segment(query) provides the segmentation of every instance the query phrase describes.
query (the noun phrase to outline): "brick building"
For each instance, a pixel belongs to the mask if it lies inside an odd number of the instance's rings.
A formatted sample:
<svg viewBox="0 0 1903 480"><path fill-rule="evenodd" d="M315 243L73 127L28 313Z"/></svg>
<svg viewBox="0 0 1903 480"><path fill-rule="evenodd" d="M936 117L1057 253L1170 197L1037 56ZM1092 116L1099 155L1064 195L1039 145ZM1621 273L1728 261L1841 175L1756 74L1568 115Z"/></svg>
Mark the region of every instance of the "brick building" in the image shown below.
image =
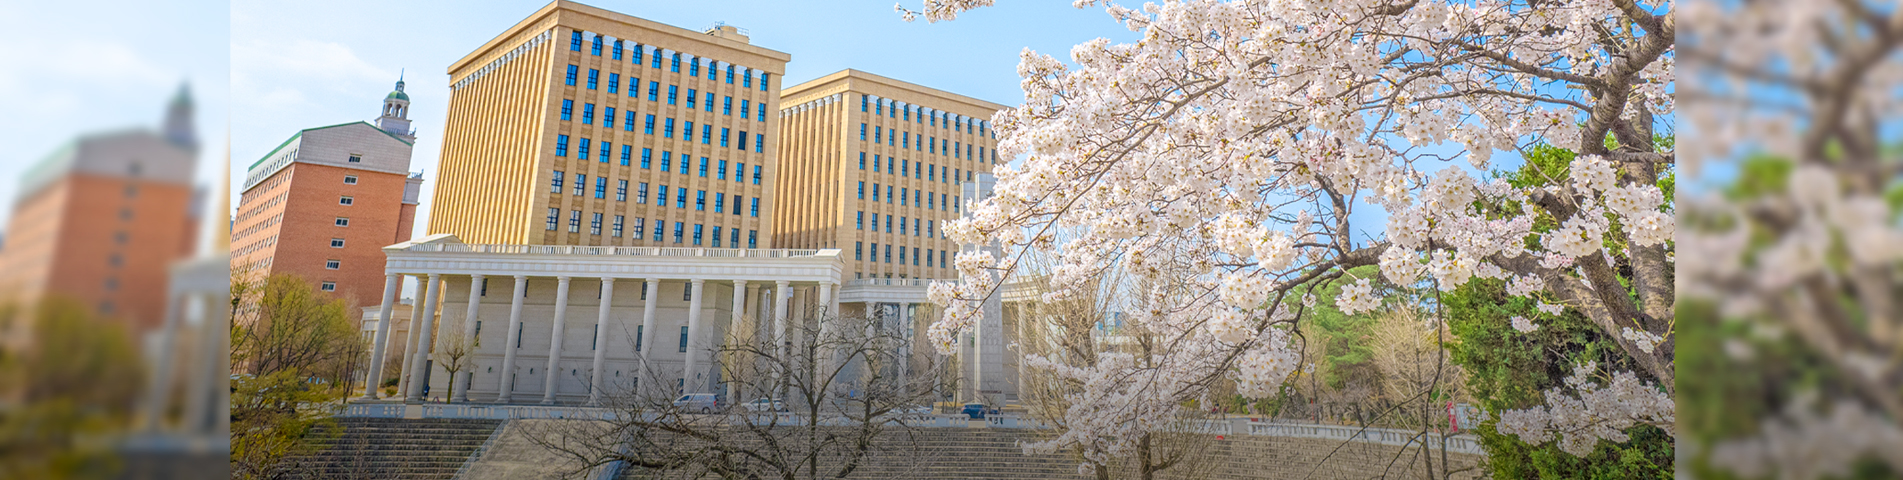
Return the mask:
<svg viewBox="0 0 1903 480"><path fill-rule="evenodd" d="M385 262L381 247L410 239L422 178L408 173L414 138L408 119L409 99L400 80L386 97L376 124L360 121L306 129L298 132L249 167L232 233L232 269L250 268L253 275L296 274L358 306L379 304Z"/></svg>

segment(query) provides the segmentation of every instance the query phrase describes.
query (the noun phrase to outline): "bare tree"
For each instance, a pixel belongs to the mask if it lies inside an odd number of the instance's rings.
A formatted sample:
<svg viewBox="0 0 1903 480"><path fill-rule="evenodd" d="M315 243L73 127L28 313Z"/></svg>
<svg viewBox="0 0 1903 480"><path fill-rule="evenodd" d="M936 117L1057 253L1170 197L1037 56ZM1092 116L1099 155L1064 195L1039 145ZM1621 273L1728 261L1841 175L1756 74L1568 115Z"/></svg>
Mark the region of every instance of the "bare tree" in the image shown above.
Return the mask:
<svg viewBox="0 0 1903 480"><path fill-rule="evenodd" d="M449 374L447 394L445 398L453 400L455 385L459 372L471 366L471 360L470 355L480 348L480 337L471 338L460 333L445 330L439 344L436 349L431 355L433 361Z"/></svg>
<svg viewBox="0 0 1903 480"><path fill-rule="evenodd" d="M844 317L821 311L806 317L818 320L802 325L789 325L784 338L761 338L752 334L710 349L713 358L724 358L720 376L743 398L761 398L758 409L740 402L729 402L708 413L678 407L656 388L619 388L603 402L615 411L614 420L564 422L524 427L532 442L573 460L578 474L618 461L631 468L699 477L800 479L843 478L856 474L888 477L905 475L926 459L913 424L922 417L936 379L931 375L908 376L899 371L903 330L886 318ZM911 370L934 372L935 365L914 362ZM663 377L650 368L648 378Z"/></svg>

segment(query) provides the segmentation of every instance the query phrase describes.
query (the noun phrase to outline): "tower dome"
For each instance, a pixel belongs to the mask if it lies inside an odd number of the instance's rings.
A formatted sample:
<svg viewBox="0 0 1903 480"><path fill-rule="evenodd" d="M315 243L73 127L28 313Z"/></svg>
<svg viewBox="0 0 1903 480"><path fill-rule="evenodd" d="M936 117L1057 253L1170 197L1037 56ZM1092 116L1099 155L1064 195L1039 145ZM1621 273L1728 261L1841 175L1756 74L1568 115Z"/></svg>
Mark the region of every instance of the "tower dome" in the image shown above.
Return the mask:
<svg viewBox="0 0 1903 480"><path fill-rule="evenodd" d="M377 121L377 126L383 130L406 140L414 141L414 133L410 128L410 122L407 116L410 98L404 91L405 84L401 75L395 85L395 90L387 94L383 101L382 111Z"/></svg>

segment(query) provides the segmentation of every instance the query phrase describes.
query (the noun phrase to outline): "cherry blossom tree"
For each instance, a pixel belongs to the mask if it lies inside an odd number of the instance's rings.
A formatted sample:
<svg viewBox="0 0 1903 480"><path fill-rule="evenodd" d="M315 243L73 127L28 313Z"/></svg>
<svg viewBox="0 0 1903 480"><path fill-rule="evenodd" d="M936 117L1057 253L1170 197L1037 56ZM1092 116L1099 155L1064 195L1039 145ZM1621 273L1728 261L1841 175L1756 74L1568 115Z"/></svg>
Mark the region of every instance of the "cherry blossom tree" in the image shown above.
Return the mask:
<svg viewBox="0 0 1903 480"><path fill-rule="evenodd" d="M955 263L966 282L934 285L931 298L945 308L929 334L943 353L976 321L978 301L993 294L1027 250L1057 256L1047 297L1056 300L1115 264L1143 287L1128 323L1159 335L1160 353L1141 360L1108 352L1083 368L1026 359L1086 384L1067 413L1069 430L1038 448L1082 445L1089 455L1116 455L1186 401L1201 399L1225 376L1246 396L1274 396L1300 361L1303 339L1293 333L1306 305L1329 300L1349 314L1381 306L1370 281L1346 272L1370 264L1396 284L1451 290L1476 277L1508 279L1513 293L1583 312L1639 361L1640 372L1582 373L1572 389L1548 392L1549 405L1503 414L1503 427L1535 442L1558 437L1567 445L1587 447L1641 422L1672 429L1674 209L1659 186L1676 162L1656 139L1672 129L1675 18L1669 7L1626 0L1571 1L1293 0L1168 1L1135 8L1094 0L1077 0L1078 8L1099 5L1142 39L1125 45L1099 39L1075 46L1067 63L1027 49L1020 57L1024 104L996 115L1001 154L1022 160L996 168L996 193L943 227L948 237L966 244L1001 244L1005 254L961 253ZM1542 144L1577 153L1565 176L1538 187L1519 187L1481 173L1495 166L1495 153L1522 151ZM897 8L908 20L948 21L991 0L927 0L920 11ZM1338 298L1290 301L1291 289L1310 282L1343 282Z"/></svg>

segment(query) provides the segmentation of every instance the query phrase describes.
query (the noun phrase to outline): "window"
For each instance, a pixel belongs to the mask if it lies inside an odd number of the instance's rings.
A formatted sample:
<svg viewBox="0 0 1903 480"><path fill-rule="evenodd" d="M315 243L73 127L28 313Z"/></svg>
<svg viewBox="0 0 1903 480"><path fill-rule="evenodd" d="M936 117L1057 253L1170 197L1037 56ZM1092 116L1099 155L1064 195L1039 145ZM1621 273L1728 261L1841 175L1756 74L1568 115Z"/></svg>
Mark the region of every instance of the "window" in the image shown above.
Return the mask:
<svg viewBox="0 0 1903 480"><path fill-rule="evenodd" d="M706 206L705 190L697 190L695 197L695 209L698 211L704 211Z"/></svg>
<svg viewBox="0 0 1903 480"><path fill-rule="evenodd" d="M855 242L855 247L854 252L855 256L855 260L863 260L863 252L864 242Z"/></svg>
<svg viewBox="0 0 1903 480"><path fill-rule="evenodd" d="M599 69L591 69L590 68L586 87L591 90L597 89L598 85L599 73Z"/></svg>
<svg viewBox="0 0 1903 480"><path fill-rule="evenodd" d="M733 106L732 98L731 96L727 96L723 98L722 112L720 112L724 115L731 115L731 111Z"/></svg>
<svg viewBox="0 0 1903 480"><path fill-rule="evenodd" d="M362 159L361 155L353 155L348 155L347 162L350 163L361 163Z"/></svg>
<svg viewBox="0 0 1903 480"><path fill-rule="evenodd" d="M673 72L678 73L679 71L681 56L679 53L674 53L671 58L670 71Z"/></svg>
<svg viewBox="0 0 1903 480"><path fill-rule="evenodd" d="M736 162L736 167L734 171L734 179L738 182L744 182L744 173L746 169L744 162Z"/></svg>
<svg viewBox="0 0 1903 480"><path fill-rule="evenodd" d="M343 227L349 227L349 219L346 217L336 217L334 221L334 226Z"/></svg>
<svg viewBox="0 0 1903 480"><path fill-rule="evenodd" d="M668 118L664 120L663 129L663 136L666 138L673 138L674 134L674 118Z"/></svg>
<svg viewBox="0 0 1903 480"><path fill-rule="evenodd" d="M733 65L729 64L726 69L726 77L725 83L730 84L734 84L735 74L735 68Z"/></svg>
<svg viewBox="0 0 1903 480"><path fill-rule="evenodd" d="M345 175L343 183L349 185L354 185L358 184L358 177L351 175ZM130 189L127 191L131 191Z"/></svg>
<svg viewBox="0 0 1903 480"><path fill-rule="evenodd" d="M697 90L691 88L687 90L686 103L688 109L693 109L697 108Z"/></svg>
<svg viewBox="0 0 1903 480"><path fill-rule="evenodd" d="M667 203L668 189L667 185L659 185L658 188L656 197L656 205L665 207Z"/></svg>
<svg viewBox="0 0 1903 480"><path fill-rule="evenodd" d="M560 113L560 119L564 121L572 120L573 101L569 99L564 99L562 102L562 107Z"/></svg>
<svg viewBox="0 0 1903 480"><path fill-rule="evenodd" d="M629 166L631 162L632 150L632 146L623 144L620 157L620 165L625 166Z"/></svg>
<svg viewBox="0 0 1903 480"><path fill-rule="evenodd" d="M630 49L630 61L638 66L641 62L645 47L637 44Z"/></svg>
<svg viewBox="0 0 1903 480"><path fill-rule="evenodd" d="M743 87L747 88L751 88L753 79L752 72L751 70L742 78L742 82Z"/></svg>
<svg viewBox="0 0 1903 480"><path fill-rule="evenodd" d="M616 215L613 220L612 229L612 237L621 237L623 230L623 221L624 217L621 215Z"/></svg>
<svg viewBox="0 0 1903 480"><path fill-rule="evenodd" d="M675 222L674 224L673 235L674 243L681 243L683 239L685 224L681 222ZM680 191L684 193L684 189Z"/></svg>
<svg viewBox="0 0 1903 480"><path fill-rule="evenodd" d="M919 247L912 247L912 265L917 266L919 265Z"/></svg>
<svg viewBox="0 0 1903 480"><path fill-rule="evenodd" d="M750 199L750 217L759 217L759 197L754 198Z"/></svg>
<svg viewBox="0 0 1903 480"><path fill-rule="evenodd" d="M559 209L550 207L548 210L546 221L545 229L549 231L554 231L556 228L559 216Z"/></svg>
<svg viewBox="0 0 1903 480"><path fill-rule="evenodd" d="M907 201L908 193L909 189L904 189L902 187L899 198L901 205L908 205Z"/></svg>
<svg viewBox="0 0 1903 480"><path fill-rule="evenodd" d="M601 163L608 163L610 155L611 155L613 146L611 142L603 141L598 155L598 161Z"/></svg>
<svg viewBox="0 0 1903 480"><path fill-rule="evenodd" d="M741 216L741 211L740 206L743 200L743 196L738 194L733 196L735 205L731 212L736 216Z"/></svg>
<svg viewBox="0 0 1903 480"><path fill-rule="evenodd" d="M582 113L582 120L584 124L592 125L594 116L594 104L589 103L584 105Z"/></svg>
<svg viewBox="0 0 1903 480"><path fill-rule="evenodd" d="M567 157L568 139L568 135L558 135L556 147L556 155L559 157Z"/></svg>
<svg viewBox="0 0 1903 480"><path fill-rule="evenodd" d="M656 227L653 231L653 242L659 242L663 241L664 235L664 230L666 223L660 219L656 219Z"/></svg>
<svg viewBox="0 0 1903 480"><path fill-rule="evenodd" d="M722 227L718 226L714 226L712 229L712 233L711 238L713 247L718 248L722 246Z"/></svg>
<svg viewBox="0 0 1903 480"><path fill-rule="evenodd" d="M644 126L644 133L650 135L654 134L655 122L655 116L651 114L646 116Z"/></svg>
<svg viewBox="0 0 1903 480"><path fill-rule="evenodd" d="M718 167L716 177L719 180L725 180L727 177L727 160L718 160Z"/></svg>
<svg viewBox="0 0 1903 480"><path fill-rule="evenodd" d="M765 102L761 102L763 103L756 104L757 108L758 115L758 119L762 121L766 120L766 114L767 106Z"/></svg>
<svg viewBox="0 0 1903 480"><path fill-rule="evenodd" d="M686 208L686 200L687 188L676 188L676 204L675 208Z"/></svg>
<svg viewBox="0 0 1903 480"><path fill-rule="evenodd" d="M571 38L571 51L581 51L582 39L583 34L579 31L573 31Z"/></svg>
<svg viewBox="0 0 1903 480"><path fill-rule="evenodd" d="M553 179L552 180L550 193L561 193L562 190L564 173L563 171L554 171Z"/></svg>
<svg viewBox="0 0 1903 480"><path fill-rule="evenodd" d="M927 267L933 267L933 249L926 249L925 254L925 262Z"/></svg>
<svg viewBox="0 0 1903 480"><path fill-rule="evenodd" d="M578 210L571 210L571 214L569 220L568 232L574 233L579 232L580 222L580 216L581 212Z"/></svg>
<svg viewBox="0 0 1903 480"><path fill-rule="evenodd" d="M729 142L730 128L726 127L722 127L720 137L720 146L725 147L729 146Z"/></svg>
<svg viewBox="0 0 1903 480"><path fill-rule="evenodd" d="M593 213L590 225L590 235L600 235L602 226L603 217L603 213Z"/></svg>
<svg viewBox="0 0 1903 480"><path fill-rule="evenodd" d="M331 248L343 248L345 245L345 239L338 238L330 239L330 244Z"/></svg>
<svg viewBox="0 0 1903 480"><path fill-rule="evenodd" d="M605 107L604 110L602 125L606 128L612 128L614 123L615 113L615 108L611 107Z"/></svg>
<svg viewBox="0 0 1903 480"><path fill-rule="evenodd" d="M602 199L606 197L607 179L604 177L596 177L595 193L594 198Z"/></svg>
<svg viewBox="0 0 1903 480"><path fill-rule="evenodd" d="M636 193L637 203L646 204L648 196L648 182L640 182Z"/></svg>
<svg viewBox="0 0 1903 480"><path fill-rule="evenodd" d="M759 84L760 91L767 91L767 89L770 77L770 73L764 73L764 71L761 75L760 86Z"/></svg>
<svg viewBox="0 0 1903 480"><path fill-rule="evenodd" d="M629 111L627 115L625 115L624 126L624 130L631 132L635 130L635 116L633 112Z"/></svg>
<svg viewBox="0 0 1903 480"><path fill-rule="evenodd" d="M702 244L703 224L695 224L693 229L692 244L697 246Z"/></svg>
<svg viewBox="0 0 1903 480"><path fill-rule="evenodd" d="M756 248L757 231L753 230L748 230L748 237L747 248Z"/></svg>
<svg viewBox="0 0 1903 480"><path fill-rule="evenodd" d="M635 218L633 221L632 237L637 238L637 239L643 236L645 229L645 219L641 218Z"/></svg>
<svg viewBox="0 0 1903 480"><path fill-rule="evenodd" d="M678 90L677 86L673 85L668 85L668 93L667 102L669 105L673 105L677 104L677 96Z"/></svg>
<svg viewBox="0 0 1903 480"><path fill-rule="evenodd" d="M618 39L612 45L612 59L617 60L622 59L623 51L623 41Z"/></svg>
<svg viewBox="0 0 1903 480"><path fill-rule="evenodd" d="M585 160L588 157L590 148L590 139L585 138L581 138L578 145L576 158Z"/></svg>
<svg viewBox="0 0 1903 480"><path fill-rule="evenodd" d="M724 203L725 195L724 193L716 192L714 207L714 211L717 213L724 213Z"/></svg>
<svg viewBox="0 0 1903 480"><path fill-rule="evenodd" d="M336 286L335 282L331 281L325 281L320 284L320 290L328 292L333 292L336 290Z"/></svg>
<svg viewBox="0 0 1903 480"><path fill-rule="evenodd" d="M739 233L740 233L738 228L733 228L735 229L730 230L730 237L729 244L734 248L740 248L740 238Z"/></svg>
<svg viewBox="0 0 1903 480"><path fill-rule="evenodd" d="M637 330L637 334L634 340L635 347L633 348L637 351L641 350L644 331L643 332L644 326L640 325L636 325ZM642 290L644 298L645 300L645 294L646 290L644 286Z"/></svg>
<svg viewBox="0 0 1903 480"><path fill-rule="evenodd" d="M864 228L865 213L866 212L862 211L857 212L856 229L863 230Z"/></svg>
<svg viewBox="0 0 1903 480"><path fill-rule="evenodd" d="M341 196L339 202L340 205L353 205L354 201L353 197L349 196Z"/></svg>
<svg viewBox="0 0 1903 480"><path fill-rule="evenodd" d="M865 152L860 152L859 159L858 168L865 171L867 162L866 161L866 156Z"/></svg>
<svg viewBox="0 0 1903 480"><path fill-rule="evenodd" d="M862 141L867 139L867 124L863 123L861 125L860 135Z"/></svg>
<svg viewBox="0 0 1903 480"><path fill-rule="evenodd" d="M325 262L325 269L335 270L340 269L341 265L341 260L331 259Z"/></svg>
<svg viewBox="0 0 1903 480"><path fill-rule="evenodd" d="M753 172L753 185L760 185L762 180L762 166L755 165Z"/></svg>
<svg viewBox="0 0 1903 480"><path fill-rule="evenodd" d="M602 47L602 38L599 34L592 38L591 50L591 54L598 57L601 53Z"/></svg>
<svg viewBox="0 0 1903 480"><path fill-rule="evenodd" d="M741 99L740 113L741 119L748 119L749 100L745 99ZM764 118L760 119L764 121Z"/></svg>
<svg viewBox="0 0 1903 480"><path fill-rule="evenodd" d="M578 73L578 66L574 65L568 65L567 67L565 79L565 85L572 86L576 85Z"/></svg>
<svg viewBox="0 0 1903 480"><path fill-rule="evenodd" d="M616 201L626 201L629 183L627 180L618 180L618 186L616 192Z"/></svg>
<svg viewBox="0 0 1903 480"><path fill-rule="evenodd" d="M701 59L694 59L689 62L689 77L697 77L699 74Z"/></svg>
<svg viewBox="0 0 1903 480"><path fill-rule="evenodd" d="M687 352L689 331L687 326L682 326L681 329L679 347L679 352ZM691 295L691 288L685 290Z"/></svg>
<svg viewBox="0 0 1903 480"><path fill-rule="evenodd" d="M703 124L701 139L703 144L711 144L712 130L712 126L709 124Z"/></svg>
<svg viewBox="0 0 1903 480"><path fill-rule="evenodd" d="M861 180L858 184L858 199L865 199L865 182ZM559 174L558 176L558 185L556 188L559 192Z"/></svg>
<svg viewBox="0 0 1903 480"><path fill-rule="evenodd" d="M650 81L647 97L647 101L657 101L658 95L659 85L657 81Z"/></svg>

